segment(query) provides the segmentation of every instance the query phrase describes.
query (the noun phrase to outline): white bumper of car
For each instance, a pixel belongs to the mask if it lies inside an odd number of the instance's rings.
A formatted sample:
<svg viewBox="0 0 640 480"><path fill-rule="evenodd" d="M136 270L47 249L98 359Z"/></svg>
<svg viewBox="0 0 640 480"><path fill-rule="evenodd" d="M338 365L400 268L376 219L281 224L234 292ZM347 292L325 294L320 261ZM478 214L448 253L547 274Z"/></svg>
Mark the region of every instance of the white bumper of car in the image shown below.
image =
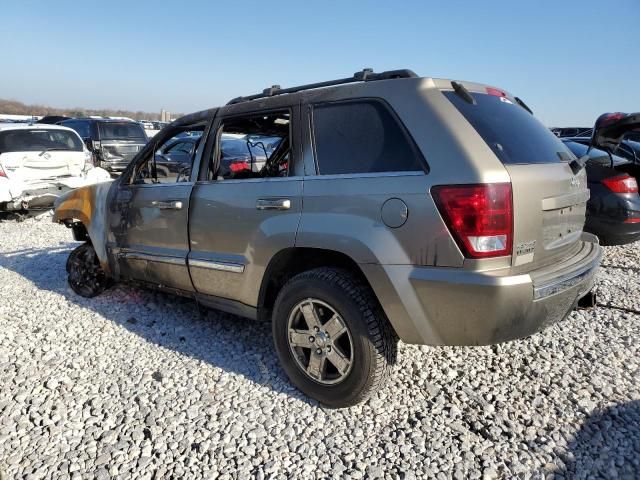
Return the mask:
<svg viewBox="0 0 640 480"><path fill-rule="evenodd" d="M13 180L0 177L0 209L5 210L40 209L52 207L55 199L67 192L76 188L112 180L111 176L106 170L96 167L90 167L77 176L64 177L26 182L18 180Z"/></svg>

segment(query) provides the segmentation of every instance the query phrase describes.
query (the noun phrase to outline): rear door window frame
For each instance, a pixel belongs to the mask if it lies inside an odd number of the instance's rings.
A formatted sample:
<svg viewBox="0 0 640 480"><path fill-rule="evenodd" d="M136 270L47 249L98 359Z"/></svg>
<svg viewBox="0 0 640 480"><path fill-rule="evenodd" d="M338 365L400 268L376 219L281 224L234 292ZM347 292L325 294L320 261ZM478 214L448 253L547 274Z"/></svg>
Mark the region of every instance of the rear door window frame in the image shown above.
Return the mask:
<svg viewBox="0 0 640 480"><path fill-rule="evenodd" d="M341 178L348 177L395 176L411 175L420 174L424 175L429 174L430 170L429 164L416 142L401 119L389 103L381 97L356 97L331 101L324 101L308 104L308 121L307 123L315 171L315 176L324 177L337 177ZM314 113L315 108L328 106L350 104L357 103L377 103L390 115L396 125L400 130L408 146L414 154L414 156L422 168L414 170L396 170L369 172L335 173L325 174L321 173L317 151L316 128Z"/></svg>

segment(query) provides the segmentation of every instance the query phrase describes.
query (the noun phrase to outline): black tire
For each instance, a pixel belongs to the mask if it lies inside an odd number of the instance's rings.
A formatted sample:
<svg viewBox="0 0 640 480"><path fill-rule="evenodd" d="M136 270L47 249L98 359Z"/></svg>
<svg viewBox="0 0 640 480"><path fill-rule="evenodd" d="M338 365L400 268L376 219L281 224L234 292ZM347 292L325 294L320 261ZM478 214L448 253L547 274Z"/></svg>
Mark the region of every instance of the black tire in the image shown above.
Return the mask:
<svg viewBox="0 0 640 480"><path fill-rule="evenodd" d="M85 243L72 251L69 256L66 263L66 269L68 273L68 283L74 292L83 297L90 298L97 296L110 286L110 280L100 265L97 255L93 247L90 243Z"/></svg>
<svg viewBox="0 0 640 480"><path fill-rule="evenodd" d="M347 271L323 267L301 273L289 280L279 293L274 306L272 326L275 346L281 364L292 383L305 394L332 408L348 407L363 401L383 385L396 359L397 349L397 338L378 302L370 288ZM297 355L298 359L294 358L294 348L290 346L289 335L290 320L299 305L307 299L316 299L327 304L340 316L349 333L350 369L338 383L328 385L315 380L303 370L302 355Z"/></svg>

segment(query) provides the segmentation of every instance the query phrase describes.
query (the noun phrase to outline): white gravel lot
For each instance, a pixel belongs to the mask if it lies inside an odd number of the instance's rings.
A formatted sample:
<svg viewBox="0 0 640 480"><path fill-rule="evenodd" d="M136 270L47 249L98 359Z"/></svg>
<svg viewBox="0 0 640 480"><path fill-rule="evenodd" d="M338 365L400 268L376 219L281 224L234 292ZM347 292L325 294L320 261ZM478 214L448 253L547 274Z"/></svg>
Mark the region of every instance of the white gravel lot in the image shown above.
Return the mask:
<svg viewBox="0 0 640 480"><path fill-rule="evenodd" d="M65 260L75 244L69 231L47 219L0 223L0 479L27 478L394 478L640 478L640 315L631 310L640 311L640 244L608 249L598 281L600 303L615 306L575 312L564 322L530 338L495 347L439 348L401 345L392 380L382 392L363 405L344 410L323 409L291 387L277 363L269 326L214 312L202 317L192 302L163 294L119 286L90 301L75 295L66 284Z"/></svg>

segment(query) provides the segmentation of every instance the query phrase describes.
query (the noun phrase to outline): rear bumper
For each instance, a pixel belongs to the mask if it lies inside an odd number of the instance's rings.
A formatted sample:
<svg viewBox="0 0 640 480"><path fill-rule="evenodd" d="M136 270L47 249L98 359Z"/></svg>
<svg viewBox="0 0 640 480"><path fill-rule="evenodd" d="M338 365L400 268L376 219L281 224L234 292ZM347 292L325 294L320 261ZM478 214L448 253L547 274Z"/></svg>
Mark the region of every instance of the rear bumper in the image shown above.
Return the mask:
<svg viewBox="0 0 640 480"><path fill-rule="evenodd" d="M439 345L483 345L499 343L528 336L565 318L581 297L591 290L603 251L594 235L584 234L580 251L563 262L525 274L515 275L501 275L491 272L478 272L453 269L400 266L380 266L384 274L373 267L365 267L365 275L373 274L370 281L399 337L407 343Z"/></svg>
<svg viewBox="0 0 640 480"><path fill-rule="evenodd" d="M603 192L604 187L594 187L597 194L589 202L584 230L598 236L602 245L619 245L633 242L640 239L640 223L630 223L630 219L640 219L640 196L636 194L619 194L608 192Z"/></svg>
<svg viewBox="0 0 640 480"><path fill-rule="evenodd" d="M606 246L627 244L635 241L640 240L640 223L626 223L622 221L613 221L609 218L588 218L587 222L585 226L585 230L598 236L601 244ZM640 218L640 211L638 215Z"/></svg>
<svg viewBox="0 0 640 480"><path fill-rule="evenodd" d="M58 183L50 182L52 183L44 183L26 186L25 190L18 190L16 195L12 194L15 193L0 185L0 210L12 211L16 211L32 209L47 209L51 208L58 197L72 190L72 188Z"/></svg>

